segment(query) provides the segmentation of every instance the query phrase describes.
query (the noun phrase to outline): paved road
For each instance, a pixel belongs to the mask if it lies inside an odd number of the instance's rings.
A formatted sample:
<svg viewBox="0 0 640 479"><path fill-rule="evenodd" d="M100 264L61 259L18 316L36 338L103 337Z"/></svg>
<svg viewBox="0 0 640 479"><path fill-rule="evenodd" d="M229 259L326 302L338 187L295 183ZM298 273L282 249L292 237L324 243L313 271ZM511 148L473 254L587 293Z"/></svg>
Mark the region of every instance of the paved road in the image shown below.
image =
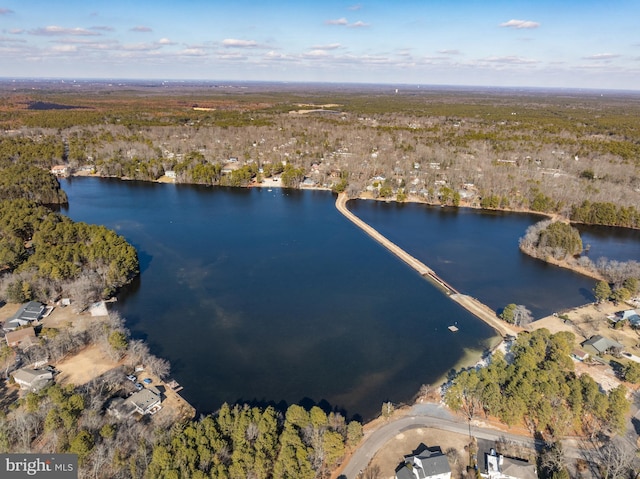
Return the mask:
<svg viewBox="0 0 640 479"><path fill-rule="evenodd" d="M342 475L349 479L355 479L368 465L378 450L399 433L410 429L428 427L461 434L469 434L469 423L452 415L445 407L435 404L417 404L412 407L409 415L397 419L393 419L389 422L368 435L343 469ZM534 441L531 437L514 434L493 429L481 428L471 425L471 433L474 437L493 441L503 439L531 448L542 445L543 443ZM565 445L564 450L566 457L582 458L583 456L579 449Z"/></svg>

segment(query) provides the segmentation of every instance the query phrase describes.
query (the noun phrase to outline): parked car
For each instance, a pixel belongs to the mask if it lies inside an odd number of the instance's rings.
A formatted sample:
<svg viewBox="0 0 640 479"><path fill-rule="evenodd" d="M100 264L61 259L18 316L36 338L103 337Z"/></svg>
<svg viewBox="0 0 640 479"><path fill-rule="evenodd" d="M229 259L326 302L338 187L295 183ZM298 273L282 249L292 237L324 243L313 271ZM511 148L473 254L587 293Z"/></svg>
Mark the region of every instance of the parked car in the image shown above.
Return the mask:
<svg viewBox="0 0 640 479"><path fill-rule="evenodd" d="M136 376L131 375L127 375L127 379L135 383L137 379Z"/></svg>
<svg viewBox="0 0 640 479"><path fill-rule="evenodd" d="M135 386L135 388L139 391L143 389L143 385L140 383L136 383Z"/></svg>
<svg viewBox="0 0 640 479"><path fill-rule="evenodd" d="M146 384L151 384L152 382L153 381L149 378L145 378L144 380L143 378L143 382Z"/></svg>

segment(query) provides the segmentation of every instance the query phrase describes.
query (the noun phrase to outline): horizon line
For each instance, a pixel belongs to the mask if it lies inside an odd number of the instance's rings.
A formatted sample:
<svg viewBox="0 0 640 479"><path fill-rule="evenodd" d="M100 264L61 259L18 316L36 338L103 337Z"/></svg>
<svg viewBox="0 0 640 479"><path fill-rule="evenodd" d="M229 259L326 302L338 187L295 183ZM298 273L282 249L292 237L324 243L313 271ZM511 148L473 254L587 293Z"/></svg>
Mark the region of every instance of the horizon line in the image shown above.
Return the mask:
<svg viewBox="0 0 640 479"><path fill-rule="evenodd" d="M152 82L161 84L165 83L186 84L191 83L232 85L237 84L252 84L257 85L261 84L296 85L300 86L309 85L354 86L361 85L383 87L408 87L416 89L424 88L443 89L474 89L497 90L525 90L604 93L605 92L630 93L640 94L640 89L579 87L549 86L537 86L461 84L442 84L387 82L344 81L334 82L325 80L321 81L297 80L240 80L236 79L154 78L101 77L48 77L18 76L0 76L0 83L11 83L17 81L79 83L94 82L107 83L120 82L135 83Z"/></svg>

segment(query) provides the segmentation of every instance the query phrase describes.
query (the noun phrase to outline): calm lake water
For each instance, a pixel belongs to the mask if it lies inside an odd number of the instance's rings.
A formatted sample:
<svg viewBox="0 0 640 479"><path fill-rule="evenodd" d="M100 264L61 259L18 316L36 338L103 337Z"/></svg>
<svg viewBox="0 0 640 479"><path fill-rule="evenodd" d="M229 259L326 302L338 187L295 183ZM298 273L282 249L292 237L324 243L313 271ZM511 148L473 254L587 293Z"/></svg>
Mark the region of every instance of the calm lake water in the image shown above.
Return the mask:
<svg viewBox="0 0 640 479"><path fill-rule="evenodd" d="M477 298L497 312L509 303L524 304L533 314L534 318L538 319L557 311L593 301L592 289L596 281L570 271L552 266L523 254L518 250L518 242L529 226L543 219L537 215L436 207L419 204L401 204L359 200L348 204L351 211L391 240L431 267L435 272L461 292ZM597 254L600 243L596 238L592 238L592 253Z"/></svg>
<svg viewBox="0 0 640 479"><path fill-rule="evenodd" d="M445 296L340 215L334 207L335 197L327 192L281 190L212 188L88 178L74 178L61 181L71 204L63 212L75 220L106 225L126 237L139 251L142 272L139 280L119 296L118 306L134 336L146 340L154 353L171 361L173 375L185 388L183 395L202 413L215 411L222 402L288 403L319 404L367 419L376 415L383 401L407 402L424 383L433 383L468 356L478 356L495 338L491 329ZM349 203L349 208L433 268L460 291L477 297L497 310L509 302L524 303L538 315L590 301L593 281L520 255L516 241L537 218L526 215L484 214L474 211L357 201ZM454 323L461 329L455 334L446 329Z"/></svg>

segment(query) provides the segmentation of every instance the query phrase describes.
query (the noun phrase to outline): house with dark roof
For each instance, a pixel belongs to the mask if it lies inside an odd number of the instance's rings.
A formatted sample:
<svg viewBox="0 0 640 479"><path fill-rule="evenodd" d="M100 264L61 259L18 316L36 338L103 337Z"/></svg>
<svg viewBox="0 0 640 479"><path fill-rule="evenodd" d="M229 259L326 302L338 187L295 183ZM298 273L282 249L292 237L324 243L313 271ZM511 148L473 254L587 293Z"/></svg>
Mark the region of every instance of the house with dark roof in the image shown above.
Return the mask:
<svg viewBox="0 0 640 479"><path fill-rule="evenodd" d="M23 368L17 370L12 373L12 377L21 389L27 389L33 391L37 391L45 387L53 379L53 375L51 371L38 369Z"/></svg>
<svg viewBox="0 0 640 479"><path fill-rule="evenodd" d="M594 356L604 354L611 350L615 350L622 351L624 348L624 346L616 341L604 337L600 335L596 335L585 341L581 345L584 350Z"/></svg>
<svg viewBox="0 0 640 479"><path fill-rule="evenodd" d="M24 326L40 319L44 313L45 307L44 305L36 301L31 301L22 305L14 315L4 322L3 329L6 331L12 331L21 326Z"/></svg>
<svg viewBox="0 0 640 479"><path fill-rule="evenodd" d="M395 479L451 479L451 469L446 455L443 454L440 446L428 447L422 442L415 451L410 455L405 456L404 464L400 465L396 471Z"/></svg>

